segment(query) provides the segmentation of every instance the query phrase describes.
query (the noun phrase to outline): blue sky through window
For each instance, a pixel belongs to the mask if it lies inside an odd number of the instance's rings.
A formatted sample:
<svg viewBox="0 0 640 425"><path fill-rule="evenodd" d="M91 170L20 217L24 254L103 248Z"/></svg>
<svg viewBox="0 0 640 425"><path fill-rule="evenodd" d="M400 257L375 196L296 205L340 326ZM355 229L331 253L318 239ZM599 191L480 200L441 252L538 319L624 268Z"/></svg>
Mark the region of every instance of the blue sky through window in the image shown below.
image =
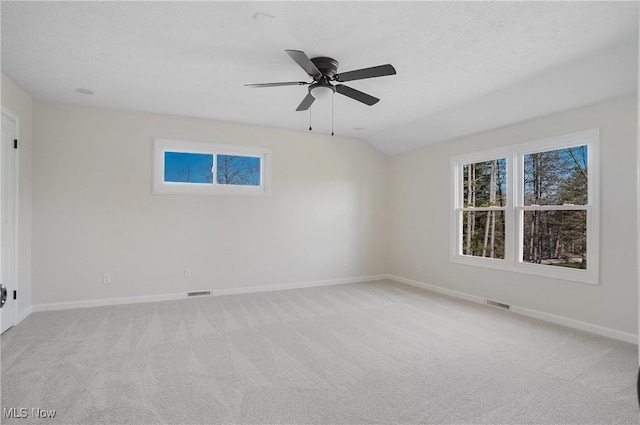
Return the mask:
<svg viewBox="0 0 640 425"><path fill-rule="evenodd" d="M184 152L164 152L164 182L192 183L213 183L213 175L211 170L213 166L213 154L194 153Z"/></svg>

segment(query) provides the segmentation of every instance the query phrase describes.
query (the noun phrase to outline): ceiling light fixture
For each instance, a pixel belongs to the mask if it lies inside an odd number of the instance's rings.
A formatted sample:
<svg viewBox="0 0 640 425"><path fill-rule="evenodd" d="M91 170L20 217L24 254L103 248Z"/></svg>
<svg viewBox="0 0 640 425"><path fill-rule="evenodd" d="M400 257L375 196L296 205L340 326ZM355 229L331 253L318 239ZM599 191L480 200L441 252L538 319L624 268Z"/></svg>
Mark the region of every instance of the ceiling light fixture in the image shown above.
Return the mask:
<svg viewBox="0 0 640 425"><path fill-rule="evenodd" d="M335 88L331 87L333 86L315 85L317 86L311 86L309 91L312 93L315 99L322 99L326 98L330 95L331 95L335 92Z"/></svg>
<svg viewBox="0 0 640 425"><path fill-rule="evenodd" d="M326 81L322 80L313 84L309 87L309 91L308 98L311 98L312 102L317 99L322 101L323 103L327 102L323 99L331 98L331 136L334 136L334 95L336 91L335 87ZM312 131L311 120L311 108L309 108L309 118L310 120L309 131Z"/></svg>

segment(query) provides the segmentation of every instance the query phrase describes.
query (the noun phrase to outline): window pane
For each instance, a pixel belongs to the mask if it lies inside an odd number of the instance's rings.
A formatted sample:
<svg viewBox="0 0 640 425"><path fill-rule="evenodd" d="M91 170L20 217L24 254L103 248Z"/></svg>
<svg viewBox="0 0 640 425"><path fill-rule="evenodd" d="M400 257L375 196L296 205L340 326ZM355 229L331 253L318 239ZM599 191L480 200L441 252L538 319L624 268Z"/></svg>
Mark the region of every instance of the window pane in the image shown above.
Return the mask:
<svg viewBox="0 0 640 425"><path fill-rule="evenodd" d="M213 163L213 154L194 153L182 152L164 152L164 182L194 183L204 183L213 184L213 179L212 169Z"/></svg>
<svg viewBox="0 0 640 425"><path fill-rule="evenodd" d="M524 221L523 262L568 267L580 269L587 269L586 256L587 252L586 239L586 211L582 210L572 211L524 211Z"/></svg>
<svg viewBox="0 0 640 425"><path fill-rule="evenodd" d="M462 251L464 255L504 259L504 234L505 230L504 215L504 211L463 211L463 230Z"/></svg>
<svg viewBox="0 0 640 425"><path fill-rule="evenodd" d="M468 207L506 206L506 159L503 158L495 160L463 165L463 206Z"/></svg>
<svg viewBox="0 0 640 425"><path fill-rule="evenodd" d="M587 175L587 161L588 155L587 146L575 147L524 155L524 197L525 205L559 205L566 204L585 205L588 201L587 196L588 192Z"/></svg>
<svg viewBox="0 0 640 425"><path fill-rule="evenodd" d="M252 186L261 186L260 175L260 158L256 157L225 155L217 155L217 183L222 184Z"/></svg>

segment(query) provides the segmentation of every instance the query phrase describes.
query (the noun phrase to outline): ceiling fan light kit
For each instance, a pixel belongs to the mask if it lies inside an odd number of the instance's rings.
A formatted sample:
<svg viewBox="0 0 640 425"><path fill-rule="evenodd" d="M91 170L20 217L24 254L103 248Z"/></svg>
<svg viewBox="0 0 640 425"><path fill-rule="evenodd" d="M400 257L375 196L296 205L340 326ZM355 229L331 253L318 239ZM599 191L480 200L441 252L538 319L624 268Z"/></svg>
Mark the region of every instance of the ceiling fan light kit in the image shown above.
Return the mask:
<svg viewBox="0 0 640 425"><path fill-rule="evenodd" d="M357 90L343 84L332 85L331 81L340 83L396 74L395 68L389 64L355 70L343 73L338 73L339 62L331 57L323 57L309 58L303 51L293 50L284 50L314 81L308 82L285 82L250 84L245 86L257 88L296 85L308 85L308 93L297 107L295 111L304 111L309 109L316 99L332 95L336 92L370 106L376 104L380 99Z"/></svg>

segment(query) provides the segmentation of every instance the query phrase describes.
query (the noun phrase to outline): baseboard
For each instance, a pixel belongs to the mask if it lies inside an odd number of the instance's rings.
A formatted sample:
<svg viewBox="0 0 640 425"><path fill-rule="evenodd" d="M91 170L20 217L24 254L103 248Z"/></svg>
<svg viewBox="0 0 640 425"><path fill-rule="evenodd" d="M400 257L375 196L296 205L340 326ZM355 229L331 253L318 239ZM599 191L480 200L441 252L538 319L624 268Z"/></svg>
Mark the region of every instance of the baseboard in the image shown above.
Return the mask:
<svg viewBox="0 0 640 425"><path fill-rule="evenodd" d="M335 279L294 283L267 285L248 287L231 288L218 290L212 290L212 295L215 296L253 293L293 289L298 289L325 286L372 281L386 279L386 275L375 275L369 276Z"/></svg>
<svg viewBox="0 0 640 425"><path fill-rule="evenodd" d="M82 308L117 305L164 301L183 299L186 299L186 293L173 293L171 294L163 294L146 296L126 297L88 300L68 302L44 304L38 304L32 306L34 312L52 311Z"/></svg>
<svg viewBox="0 0 640 425"><path fill-rule="evenodd" d="M30 307L29 307L20 313L16 316L15 325L17 325L29 316L33 311L33 309L31 305Z"/></svg>
<svg viewBox="0 0 640 425"><path fill-rule="evenodd" d="M115 305L140 303L187 299L187 292L183 293L174 293L145 296L127 297L88 300L69 302L42 304L33 305L29 310L35 312L62 310ZM298 289L341 284L353 283L371 281L385 279L387 275L376 275L372 276L367 276L304 282L281 284L256 286L211 290L212 296L216 296L253 293L292 289Z"/></svg>
<svg viewBox="0 0 640 425"><path fill-rule="evenodd" d="M569 318L528 308L517 306L511 304L511 312L552 323L588 332L618 340L638 345L638 335L605 327L598 325ZM394 275L385 275L386 279L430 290L439 293L481 304L486 304L486 298L457 291Z"/></svg>
<svg viewBox="0 0 640 425"><path fill-rule="evenodd" d="M438 286L433 285L422 282L393 275L386 275L387 279L406 284L430 290L436 292L454 297L478 303L485 304L486 299L481 297L457 291Z"/></svg>
<svg viewBox="0 0 640 425"><path fill-rule="evenodd" d="M522 307L511 305L511 311L526 316L546 321L568 327L608 337L614 339L631 343L638 345L638 335L609 328L561 316Z"/></svg>

